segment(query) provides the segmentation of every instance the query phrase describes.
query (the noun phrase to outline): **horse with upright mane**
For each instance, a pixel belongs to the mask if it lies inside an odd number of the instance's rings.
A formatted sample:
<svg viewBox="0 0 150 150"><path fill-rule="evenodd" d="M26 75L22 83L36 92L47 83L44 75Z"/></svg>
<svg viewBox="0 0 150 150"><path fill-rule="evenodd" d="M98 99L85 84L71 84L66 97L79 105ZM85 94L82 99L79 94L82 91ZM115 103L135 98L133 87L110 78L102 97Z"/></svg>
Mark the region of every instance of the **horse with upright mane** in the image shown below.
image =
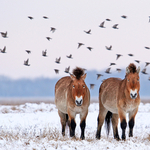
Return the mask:
<svg viewBox="0 0 150 150"><path fill-rule="evenodd" d="M110 126L110 121L112 121L113 130L113 134L115 139L120 140L118 132L118 120L120 117L120 123L122 131L122 140L126 139L125 131L127 126L126 115L128 112L129 114L129 137L133 137L133 130L135 119L135 117L138 111L138 107L140 103L140 97L139 92L140 88L139 75L140 69L138 66L138 70L136 67L132 62L126 69L126 74L124 79L123 80L118 78L109 78L105 80L104 81L101 85L99 91L99 107L98 124L96 136L97 139L100 139L101 135L101 128L103 124L104 120L105 120L106 125L107 129L107 135L109 134Z"/></svg>
<svg viewBox="0 0 150 150"><path fill-rule="evenodd" d="M80 122L81 134L80 138L83 139L85 138L84 134L86 123L86 119L88 112L88 108L90 104L90 93L88 88L84 81L86 77L86 75L84 72L84 70L78 67L73 70L73 74L70 74L70 76L67 76L62 78L56 83L55 88L55 102L57 109L58 107L58 112L60 119L62 127L62 134L64 137L65 133L65 129L67 121L70 129L70 137L75 137L75 132L76 124L75 120L76 114L80 114Z"/></svg>

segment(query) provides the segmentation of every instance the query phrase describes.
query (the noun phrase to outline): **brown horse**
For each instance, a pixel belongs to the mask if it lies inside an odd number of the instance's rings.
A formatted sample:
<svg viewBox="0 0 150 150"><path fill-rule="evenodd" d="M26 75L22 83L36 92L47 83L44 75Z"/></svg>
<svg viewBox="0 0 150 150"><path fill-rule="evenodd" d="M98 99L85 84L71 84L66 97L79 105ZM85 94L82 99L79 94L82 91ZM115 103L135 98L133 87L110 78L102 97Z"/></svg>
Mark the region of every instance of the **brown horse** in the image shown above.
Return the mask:
<svg viewBox="0 0 150 150"><path fill-rule="evenodd" d="M81 118L80 124L81 130L81 134L80 138L83 139L85 138L84 134L86 123L86 119L88 112L88 108L90 104L90 94L89 90L84 81L85 77L86 79L86 74L84 74L84 70L78 67L77 68L73 70L73 74L70 74L70 76L67 76L62 78L56 83L55 88L55 102L56 106L58 109L58 114L59 114L62 127L62 134L64 137L65 133L65 128L67 121L70 129L70 137L74 137L75 135L75 130L76 124L75 120L76 114L80 114L80 120Z"/></svg>
<svg viewBox="0 0 150 150"><path fill-rule="evenodd" d="M118 78L109 78L102 83L99 90L99 107L98 124L96 136L97 139L100 139L101 135L101 128L105 119L106 126L107 131L107 135L109 134L110 126L110 119L112 122L114 138L118 140L120 139L118 133L118 119L120 118L122 133L122 140L125 140L126 138L125 132L127 124L126 119L126 113L129 113L129 137L133 137L133 130L135 117L137 113L140 102L139 89L140 91L139 74L140 68L136 69L135 65L131 63L126 69L126 75L124 79L123 80Z"/></svg>

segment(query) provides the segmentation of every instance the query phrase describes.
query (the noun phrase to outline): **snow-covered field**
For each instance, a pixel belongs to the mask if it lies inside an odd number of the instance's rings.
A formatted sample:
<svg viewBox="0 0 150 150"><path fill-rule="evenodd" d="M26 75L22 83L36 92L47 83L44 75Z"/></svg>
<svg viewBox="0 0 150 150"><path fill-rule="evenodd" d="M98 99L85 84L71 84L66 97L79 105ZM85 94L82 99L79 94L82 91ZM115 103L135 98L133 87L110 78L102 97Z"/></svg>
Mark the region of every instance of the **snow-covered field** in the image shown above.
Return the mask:
<svg viewBox="0 0 150 150"><path fill-rule="evenodd" d="M136 117L134 131L134 137L132 138L127 137L126 141L117 141L113 139L112 128L109 136L107 139L105 128L103 125L102 132L102 136L100 140L96 140L95 136L97 125L98 107L98 103L92 103L89 108L89 113L87 117L85 133L85 140L80 140L80 129L79 125L80 121L78 114L76 120L77 124L76 129L76 138L69 138L69 129L70 128L66 127L66 135L64 138L61 134L61 127L60 120L58 115L57 110L54 104L44 104L46 103L36 104L27 103L23 105L13 106L7 106L1 105L0 108L0 150L50 150L56 149L59 150L61 149L66 150L77 150L77 149L81 150L85 149L86 150L95 150L99 149L106 150L104 149L111 150L127 150L131 149L136 150L150 150L150 103L142 104L141 102L138 113ZM121 137L121 130L119 124L119 134ZM128 136L128 127L126 133Z"/></svg>

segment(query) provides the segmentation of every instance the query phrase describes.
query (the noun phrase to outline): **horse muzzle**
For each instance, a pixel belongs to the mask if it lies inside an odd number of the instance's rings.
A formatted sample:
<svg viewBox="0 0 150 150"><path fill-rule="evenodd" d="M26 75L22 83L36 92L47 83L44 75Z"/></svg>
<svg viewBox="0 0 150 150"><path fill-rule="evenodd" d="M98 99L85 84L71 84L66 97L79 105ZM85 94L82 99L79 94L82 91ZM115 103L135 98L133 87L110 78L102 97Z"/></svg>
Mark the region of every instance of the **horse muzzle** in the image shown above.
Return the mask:
<svg viewBox="0 0 150 150"><path fill-rule="evenodd" d="M134 90L131 89L130 92L130 96L132 99L136 99L138 94L137 95L137 90L136 89Z"/></svg>
<svg viewBox="0 0 150 150"><path fill-rule="evenodd" d="M83 100L82 96L78 97L76 95L75 99L75 102L77 106L81 106L83 102Z"/></svg>

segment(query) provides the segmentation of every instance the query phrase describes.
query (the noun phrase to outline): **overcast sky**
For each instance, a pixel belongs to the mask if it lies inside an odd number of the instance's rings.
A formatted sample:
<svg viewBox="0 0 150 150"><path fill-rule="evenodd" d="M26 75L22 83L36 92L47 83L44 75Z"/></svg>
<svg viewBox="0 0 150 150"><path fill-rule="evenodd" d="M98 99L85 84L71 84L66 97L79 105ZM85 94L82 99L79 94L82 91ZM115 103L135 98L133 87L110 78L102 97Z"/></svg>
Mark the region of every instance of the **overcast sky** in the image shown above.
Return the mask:
<svg viewBox="0 0 150 150"><path fill-rule="evenodd" d="M5 75L14 79L25 77L33 78L36 77L57 77L66 75L64 71L66 67L70 66L70 71L77 66L91 70L95 69L101 73L101 70L108 68L111 62L118 64L112 67L112 71L118 68L126 68L132 61L143 69L146 62L150 62L150 50L144 48L145 46L150 47L150 25L149 21L150 11L150 0L87 0L36 0L23 0L25 1L17 0L0 0L1 7L0 12L0 32L8 32L8 38L3 38L0 34L0 49L3 49L6 45L6 54L0 53L0 75ZM46 49L48 57L42 57L42 51ZM24 62L28 57L30 66L23 65ZM55 63L55 59L61 57L60 65ZM106 50L105 46L109 46L112 45L112 50L110 51ZM50 27L55 27L56 31L54 33L50 32ZM104 28L100 28L99 25L105 20ZM112 29L113 24L118 24L118 29ZM77 49L77 48L79 42L86 44ZM59 69L60 71L59 75L55 74L54 69ZM123 56L116 60L116 54L122 54ZM69 59L65 56L72 54L73 59ZM89 35L84 32L89 30L91 28L91 34ZM87 49L88 46L93 47L92 52ZM31 50L31 54L27 54L24 50ZM49 36L53 39L49 41L45 38ZM138 64L133 60L140 60L141 64ZM135 55L132 57L128 56L129 52ZM150 73L150 66L147 67L147 72ZM122 18L121 15L127 15L126 19ZM31 16L35 19L31 20L27 16ZM108 17L112 21L105 21ZM42 17L47 15L48 19Z"/></svg>

